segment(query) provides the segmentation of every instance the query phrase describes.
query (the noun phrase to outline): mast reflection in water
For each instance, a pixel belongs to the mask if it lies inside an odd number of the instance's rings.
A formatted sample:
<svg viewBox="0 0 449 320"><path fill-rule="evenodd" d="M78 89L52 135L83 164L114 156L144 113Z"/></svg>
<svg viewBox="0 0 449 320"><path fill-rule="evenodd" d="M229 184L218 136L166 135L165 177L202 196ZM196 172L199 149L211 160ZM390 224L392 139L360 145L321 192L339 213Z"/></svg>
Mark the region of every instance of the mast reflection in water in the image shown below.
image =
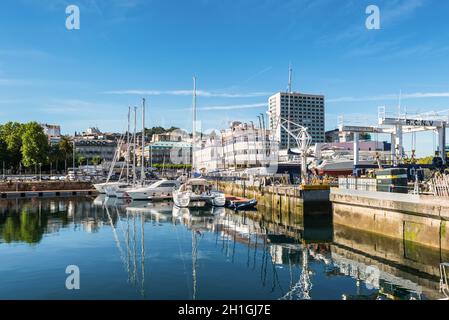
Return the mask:
<svg viewBox="0 0 449 320"><path fill-rule="evenodd" d="M0 273L7 276L0 277L0 299L251 299L376 299L397 298L406 299L439 298L438 277L433 268L438 266L438 259L429 259L429 264L417 260L411 265L405 261L381 259L368 250L371 244L382 242L380 238L372 236L358 236L354 243L354 232L337 226L322 215L287 214L269 211L235 212L222 208L213 208L205 210L176 208L170 203L125 203L113 198L67 198L0 200ZM65 268L69 265L78 265L81 273L81 289L72 291L65 288ZM393 243L388 246L389 256L403 255ZM423 248L426 257L433 257L435 253ZM308 212L314 208L303 208Z"/></svg>

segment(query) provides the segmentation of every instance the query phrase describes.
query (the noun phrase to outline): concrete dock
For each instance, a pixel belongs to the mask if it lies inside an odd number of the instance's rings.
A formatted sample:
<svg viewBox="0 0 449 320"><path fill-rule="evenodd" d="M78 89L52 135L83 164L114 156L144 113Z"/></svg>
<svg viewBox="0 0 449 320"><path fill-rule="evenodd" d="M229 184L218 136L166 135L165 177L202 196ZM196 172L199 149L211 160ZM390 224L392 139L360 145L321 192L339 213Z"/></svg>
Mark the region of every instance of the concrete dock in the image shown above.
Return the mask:
<svg viewBox="0 0 449 320"><path fill-rule="evenodd" d="M449 199L439 198L431 196L352 190L332 188L329 196L333 206L333 220L334 224L348 227L403 240L408 242L435 248L445 251L449 251L449 234L447 230L449 223Z"/></svg>
<svg viewBox="0 0 449 320"><path fill-rule="evenodd" d="M252 199L257 199L258 205L269 208L282 212L296 212L306 204L323 203L329 203L329 199L330 187L327 185L305 186L254 186L246 184L243 180L238 182L211 182L220 190L230 195Z"/></svg>

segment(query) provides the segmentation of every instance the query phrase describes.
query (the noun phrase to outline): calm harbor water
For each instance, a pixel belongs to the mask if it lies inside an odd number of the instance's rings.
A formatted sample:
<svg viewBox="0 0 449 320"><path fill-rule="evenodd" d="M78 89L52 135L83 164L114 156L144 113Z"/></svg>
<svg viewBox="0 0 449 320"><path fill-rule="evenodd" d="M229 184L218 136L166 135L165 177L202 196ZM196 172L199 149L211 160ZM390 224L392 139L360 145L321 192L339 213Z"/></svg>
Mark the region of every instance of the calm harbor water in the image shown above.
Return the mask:
<svg viewBox="0 0 449 320"><path fill-rule="evenodd" d="M435 299L441 297L438 291L438 270L441 254L430 249L404 245L401 241L386 239L333 225L331 221L318 214L295 215L264 211L242 212L238 213L222 208L203 210L177 209L170 203L127 203L101 197L95 198L63 198L0 200L0 299L288 299ZM77 265L80 270L80 290L66 290L65 283L68 276L65 272L68 265ZM305 208L306 212L314 208Z"/></svg>

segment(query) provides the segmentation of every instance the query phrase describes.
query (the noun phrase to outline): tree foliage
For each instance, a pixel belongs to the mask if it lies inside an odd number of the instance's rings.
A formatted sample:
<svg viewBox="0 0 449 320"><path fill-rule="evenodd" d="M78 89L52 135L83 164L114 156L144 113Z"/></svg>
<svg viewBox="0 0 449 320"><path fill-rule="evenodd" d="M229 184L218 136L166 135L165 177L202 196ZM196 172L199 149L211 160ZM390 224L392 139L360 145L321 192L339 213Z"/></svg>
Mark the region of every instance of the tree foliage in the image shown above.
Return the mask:
<svg viewBox="0 0 449 320"><path fill-rule="evenodd" d="M146 136L148 141L150 141L152 138L154 134L161 134L171 132L175 130L180 129L178 128L173 126L167 129L166 129L162 127L158 126L159 127L145 128L145 136Z"/></svg>
<svg viewBox="0 0 449 320"><path fill-rule="evenodd" d="M34 166L38 164L43 164L47 163L48 159L48 155L49 147L48 139L44 132L42 127L38 123L34 122L29 122L24 126L24 130L22 136L22 145L21 149L22 153L22 161L25 166L28 167Z"/></svg>
<svg viewBox="0 0 449 320"><path fill-rule="evenodd" d="M0 126L0 136L1 146L0 147L4 147L6 152L3 161L5 161L7 168L12 167L18 167L19 164L22 158L22 136L26 125L15 122L8 122Z"/></svg>
<svg viewBox="0 0 449 320"><path fill-rule="evenodd" d="M102 161L101 157L97 155L93 157L92 160L92 164L95 165L99 165Z"/></svg>

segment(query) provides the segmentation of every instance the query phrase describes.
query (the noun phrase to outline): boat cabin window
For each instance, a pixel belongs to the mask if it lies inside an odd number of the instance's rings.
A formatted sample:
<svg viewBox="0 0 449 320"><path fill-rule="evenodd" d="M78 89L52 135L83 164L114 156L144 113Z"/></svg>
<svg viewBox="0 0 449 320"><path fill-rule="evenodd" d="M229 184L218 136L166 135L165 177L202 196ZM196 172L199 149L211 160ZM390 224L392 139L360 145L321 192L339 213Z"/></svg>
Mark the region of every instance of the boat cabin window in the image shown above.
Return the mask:
<svg viewBox="0 0 449 320"><path fill-rule="evenodd" d="M162 187L175 187L176 185L176 183L163 183L159 186Z"/></svg>

